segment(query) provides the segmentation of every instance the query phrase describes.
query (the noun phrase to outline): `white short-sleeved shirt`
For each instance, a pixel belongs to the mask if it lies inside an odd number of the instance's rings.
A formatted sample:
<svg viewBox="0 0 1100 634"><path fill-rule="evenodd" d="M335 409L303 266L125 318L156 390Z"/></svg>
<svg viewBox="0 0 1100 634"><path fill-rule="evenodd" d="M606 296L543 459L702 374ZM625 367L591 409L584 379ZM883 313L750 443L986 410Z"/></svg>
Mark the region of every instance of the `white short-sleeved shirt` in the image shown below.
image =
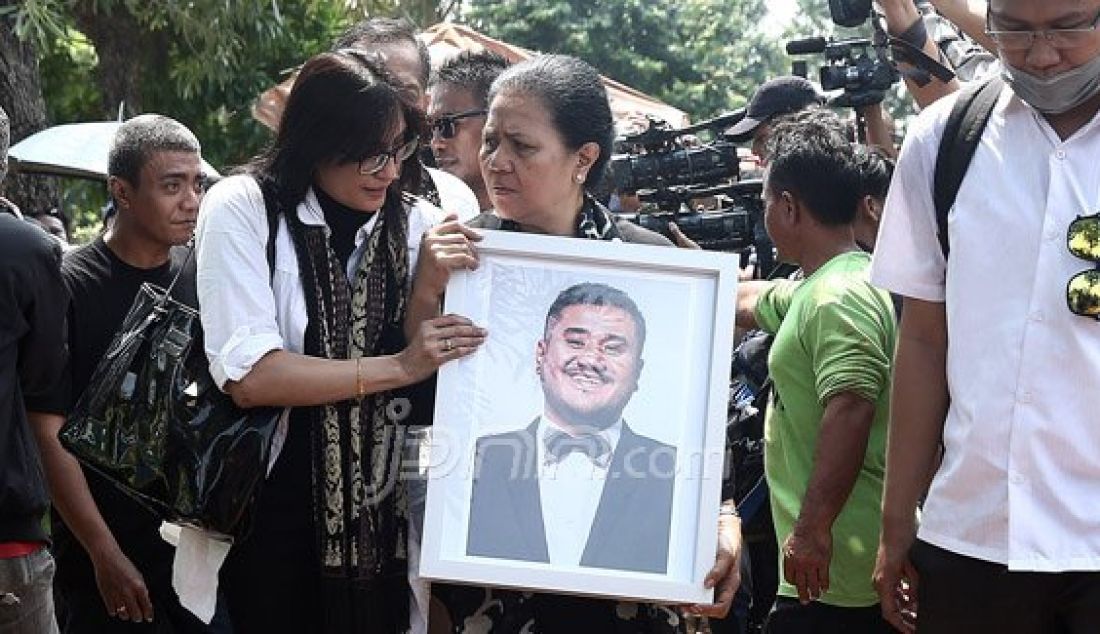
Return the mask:
<svg viewBox="0 0 1100 634"><path fill-rule="evenodd" d="M1067 250L1067 227L1077 215L1100 213L1100 116L1063 142L1042 116L1006 88L998 101L949 216L950 256L945 263L938 240L933 199L933 174L938 147L954 98L942 99L921 115L908 131L888 198L872 267L872 282L902 295L946 304L948 331L947 377L951 403L944 430L945 454L923 510L919 538L953 552L1030 571L1100 570L1100 322L1070 313L1065 296L1068 279L1094 264L1076 258Z"/></svg>

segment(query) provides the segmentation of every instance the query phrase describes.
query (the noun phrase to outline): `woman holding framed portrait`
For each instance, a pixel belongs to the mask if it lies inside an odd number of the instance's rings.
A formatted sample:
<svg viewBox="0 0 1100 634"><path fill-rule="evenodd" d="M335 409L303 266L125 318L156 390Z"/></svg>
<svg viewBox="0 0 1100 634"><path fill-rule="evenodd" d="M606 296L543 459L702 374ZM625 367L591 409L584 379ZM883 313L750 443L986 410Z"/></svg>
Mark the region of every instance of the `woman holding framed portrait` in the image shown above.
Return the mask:
<svg viewBox="0 0 1100 634"><path fill-rule="evenodd" d="M674 246L661 235L618 219L589 193L599 184L610 158L614 129L610 106L601 78L589 64L572 57L546 54L508 68L494 83L489 94L490 107L484 130L481 154L482 171L493 207L492 213L482 214L465 225L449 220L425 233L409 306L407 330L439 314L443 294L453 270L475 268L479 263L475 244L480 238L475 229L492 229L588 239ZM433 594L445 605L456 631L507 633L526 631L573 633L583 631L656 633L684 631L684 622L679 611L671 607L544 593L521 592L434 583ZM689 606L688 612L724 617L739 583L740 533L735 516L722 515L717 561L706 580L707 587L717 587L716 604Z"/></svg>
<svg viewBox="0 0 1100 634"><path fill-rule="evenodd" d="M221 576L236 633L406 631L409 619L403 486L388 466L399 459L400 433L410 413L401 390L430 376L441 364L470 353L486 334L464 318L448 316L425 319L407 339L403 329L410 277L422 233L444 216L440 210L408 195L421 171L415 157L423 117L373 58L358 50L343 49L314 56L303 65L290 95L274 143L242 172L219 182L204 196L197 233L197 285L211 375L240 406L285 406L285 437L276 441L277 456L267 478L248 537L233 546Z"/></svg>

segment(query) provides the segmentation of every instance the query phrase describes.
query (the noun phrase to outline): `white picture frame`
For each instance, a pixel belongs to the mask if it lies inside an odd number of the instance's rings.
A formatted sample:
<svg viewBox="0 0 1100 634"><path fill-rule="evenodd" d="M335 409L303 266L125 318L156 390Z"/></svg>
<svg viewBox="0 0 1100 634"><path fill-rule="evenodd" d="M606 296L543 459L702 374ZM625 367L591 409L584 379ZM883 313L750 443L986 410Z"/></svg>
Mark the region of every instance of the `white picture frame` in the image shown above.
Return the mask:
<svg viewBox="0 0 1100 634"><path fill-rule="evenodd" d="M444 312L467 316L490 332L484 345L474 354L440 368L431 441L419 574L428 580L664 603L712 603L714 591L703 587L716 553L738 265L734 254L485 230L478 245L479 269L454 273L447 288ZM470 525L498 527L507 536L506 522L528 506L506 496L489 506L473 500L479 439L511 437L507 433L531 428L543 420L542 361L535 373L535 351L543 337L548 307L563 289L579 283L603 284L626 292L644 317L643 361L633 394L622 413L616 453L625 446L628 433L649 438L675 453L670 496L653 496L669 502L666 564L631 570L634 564L585 562L592 552L612 553L623 544L642 554L654 549L630 541L643 541L639 526L660 526L661 522L637 520L633 512L615 527L615 539L596 548L596 529L585 539L583 557L576 564L576 537L556 532L558 521L543 521L541 540L553 561L532 561L526 556L471 554L472 544L498 543L496 536L471 535ZM593 527L598 522L614 482L633 482L624 471L620 479L613 463L603 476ZM472 511L472 507L499 509L500 518L483 519L484 510ZM573 486L541 483L535 488L544 498L552 487ZM563 551L575 553L569 563L560 563ZM633 486L651 486L644 473ZM579 507L588 489L577 488ZM652 489L668 493L668 482Z"/></svg>

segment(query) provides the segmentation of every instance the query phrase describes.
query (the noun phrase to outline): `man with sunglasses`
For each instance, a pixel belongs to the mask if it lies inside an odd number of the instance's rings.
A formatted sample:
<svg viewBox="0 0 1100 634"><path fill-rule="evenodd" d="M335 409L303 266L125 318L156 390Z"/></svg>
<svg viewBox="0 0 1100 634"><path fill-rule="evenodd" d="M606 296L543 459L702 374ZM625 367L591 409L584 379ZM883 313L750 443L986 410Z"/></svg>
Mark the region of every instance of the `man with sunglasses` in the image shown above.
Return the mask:
<svg viewBox="0 0 1100 634"><path fill-rule="evenodd" d="M431 123L431 149L438 167L462 180L476 195L480 210L488 210L491 206L487 189L482 177L479 158L482 133L488 106L488 92L492 83L509 64L503 57L488 51L476 52L463 52L447 60L434 74L429 84L429 104L427 112Z"/></svg>
<svg viewBox="0 0 1100 634"><path fill-rule="evenodd" d="M910 129L889 194L872 270L872 281L906 297L896 361L882 533L875 576L885 616L900 630L929 632L1072 633L1095 632L1100 619L1100 328L1100 215L1100 30L1100 0L990 0L986 28L1003 63L1004 88L983 133L948 219L949 257L940 247L933 194L937 151L955 98L944 98L927 109ZM918 533L914 510L927 489Z"/></svg>

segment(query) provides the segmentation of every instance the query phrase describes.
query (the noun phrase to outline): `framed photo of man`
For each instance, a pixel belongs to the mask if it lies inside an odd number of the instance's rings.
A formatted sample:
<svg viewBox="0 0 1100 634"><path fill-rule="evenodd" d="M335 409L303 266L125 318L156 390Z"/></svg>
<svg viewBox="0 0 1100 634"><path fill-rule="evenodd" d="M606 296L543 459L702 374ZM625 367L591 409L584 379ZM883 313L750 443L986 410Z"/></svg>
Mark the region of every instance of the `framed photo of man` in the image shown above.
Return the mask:
<svg viewBox="0 0 1100 634"><path fill-rule="evenodd" d="M715 559L738 265L736 255L633 244L484 231L478 270L455 273L447 289L444 312L465 315L488 330L488 340L476 354L444 366L439 373L419 574L434 580L672 603L710 603L714 596L702 584Z"/></svg>

